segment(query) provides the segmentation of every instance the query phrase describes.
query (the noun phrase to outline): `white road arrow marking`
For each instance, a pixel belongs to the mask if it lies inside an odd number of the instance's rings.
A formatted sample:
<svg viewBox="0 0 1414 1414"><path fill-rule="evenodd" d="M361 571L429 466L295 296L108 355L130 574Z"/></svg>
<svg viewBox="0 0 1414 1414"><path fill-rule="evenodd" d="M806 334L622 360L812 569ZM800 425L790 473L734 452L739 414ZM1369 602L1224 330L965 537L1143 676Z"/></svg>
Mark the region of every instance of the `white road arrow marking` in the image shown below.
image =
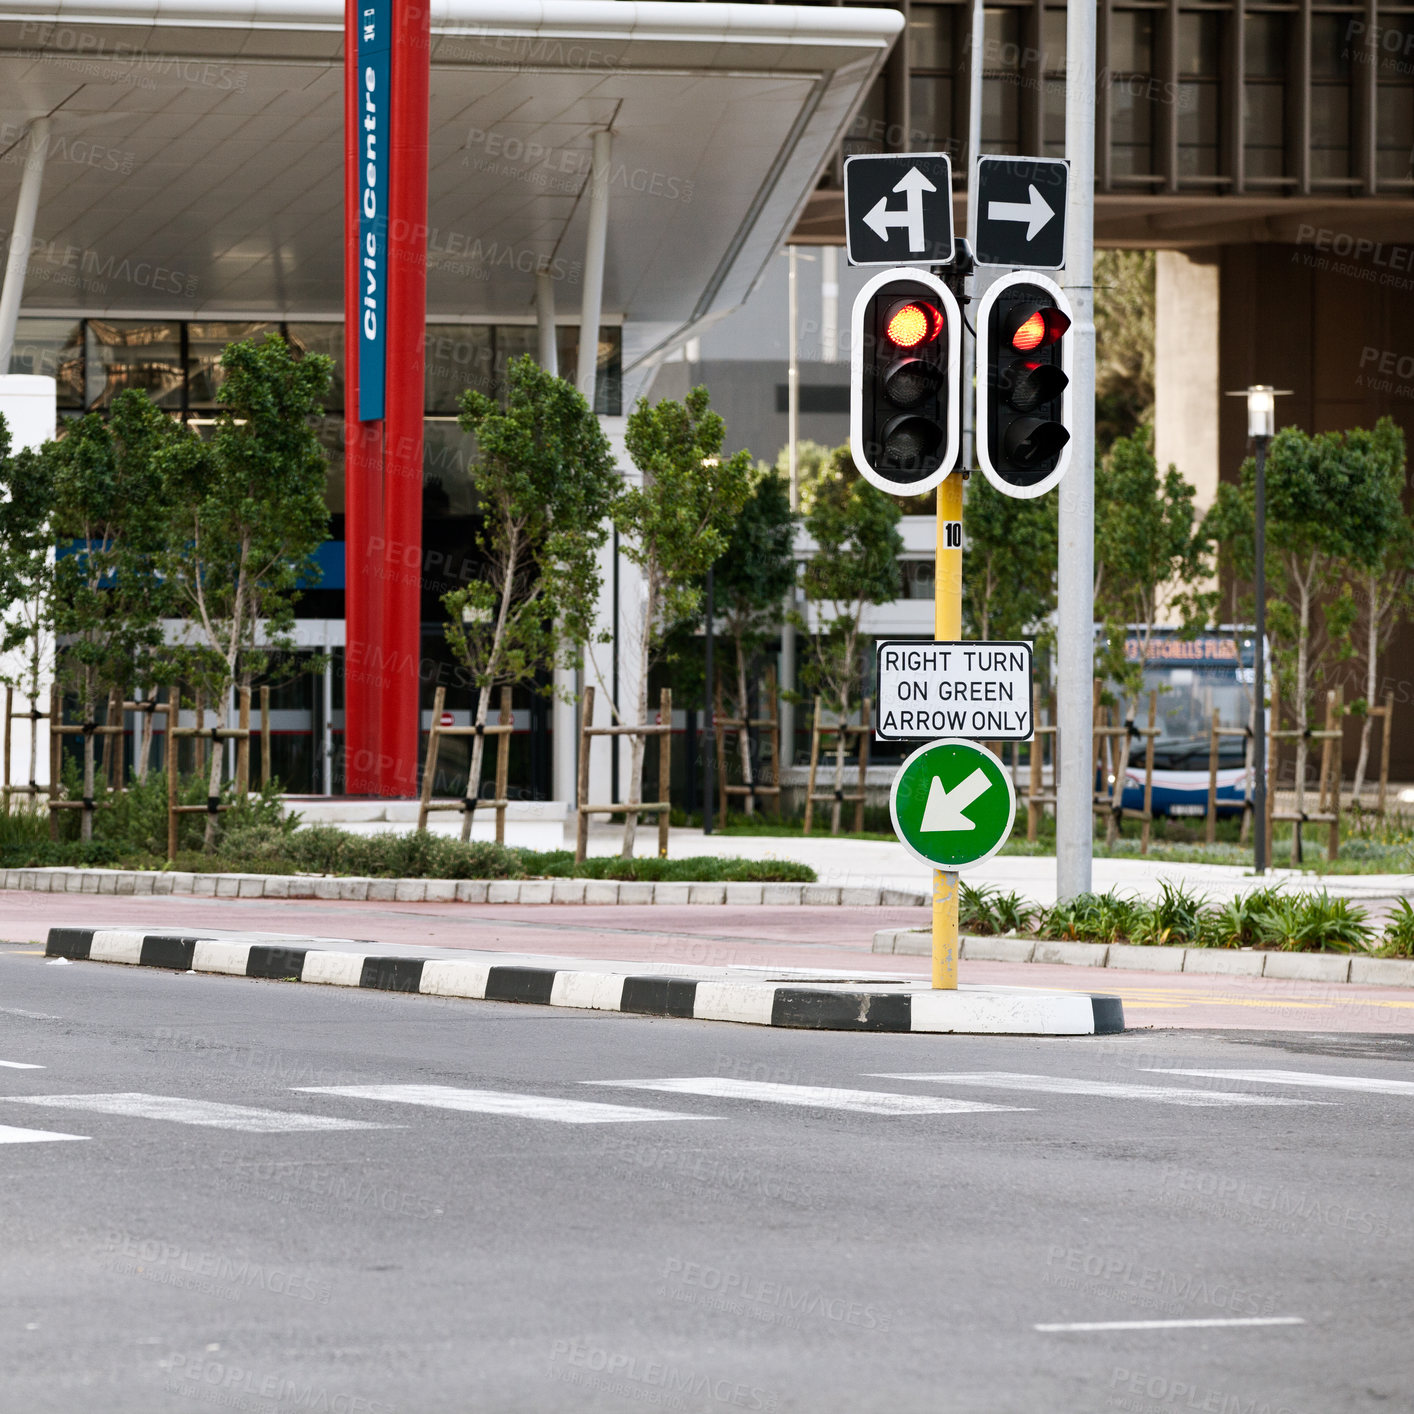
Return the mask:
<svg viewBox="0 0 1414 1414"><path fill-rule="evenodd" d="M968 831L976 828L975 823L962 812L991 787L991 782L985 770L979 767L949 792L943 787L940 777L933 776L919 829L923 832Z"/></svg>
<svg viewBox="0 0 1414 1414"><path fill-rule="evenodd" d="M992 220L1028 222L1026 238L1029 243L1056 214L1041 196L1034 185L1028 185L1029 200L1024 203L992 201L988 205L988 218Z"/></svg>
<svg viewBox="0 0 1414 1414"><path fill-rule="evenodd" d="M895 192L906 192L907 208L902 211L888 211L887 197L882 197L864 217L864 221L885 243L890 240L890 228L906 227L910 252L924 252L926 245L924 232L922 192L936 192L936 186L916 167L911 167L893 188Z"/></svg>

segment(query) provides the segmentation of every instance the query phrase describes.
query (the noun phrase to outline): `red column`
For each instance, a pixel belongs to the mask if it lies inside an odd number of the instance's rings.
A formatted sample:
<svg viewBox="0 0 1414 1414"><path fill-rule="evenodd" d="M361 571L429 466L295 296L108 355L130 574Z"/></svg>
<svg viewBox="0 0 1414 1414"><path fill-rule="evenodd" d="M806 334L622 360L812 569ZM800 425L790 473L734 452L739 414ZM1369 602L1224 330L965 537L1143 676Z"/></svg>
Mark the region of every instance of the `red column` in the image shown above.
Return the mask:
<svg viewBox="0 0 1414 1414"><path fill-rule="evenodd" d="M346 794L376 794L380 696L372 677L378 670L382 608L378 573L381 547L385 543L382 482L383 423L358 421L358 339L360 268L358 201L358 170L360 159L359 90L356 44L357 0L347 0L345 43L345 253L344 322L345 590L344 758Z"/></svg>
<svg viewBox="0 0 1414 1414"><path fill-rule="evenodd" d="M383 506L388 570L382 580L382 660L388 665L381 686L378 792L385 796L413 796L417 789L420 735L423 431L430 71L430 15L427 0L394 0L392 67L392 159L390 182L386 439Z"/></svg>

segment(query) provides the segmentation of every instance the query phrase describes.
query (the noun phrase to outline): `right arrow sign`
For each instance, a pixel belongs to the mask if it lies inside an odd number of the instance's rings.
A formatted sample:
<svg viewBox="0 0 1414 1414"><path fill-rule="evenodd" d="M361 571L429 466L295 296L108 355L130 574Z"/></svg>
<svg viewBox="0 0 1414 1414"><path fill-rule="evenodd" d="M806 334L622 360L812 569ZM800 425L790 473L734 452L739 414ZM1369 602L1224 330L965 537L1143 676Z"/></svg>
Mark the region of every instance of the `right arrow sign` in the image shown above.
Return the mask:
<svg viewBox="0 0 1414 1414"><path fill-rule="evenodd" d="M978 158L978 208L976 264L1012 268L1053 269L1063 268L1065 257L1065 211L1069 164L1062 159L993 157L985 156Z"/></svg>

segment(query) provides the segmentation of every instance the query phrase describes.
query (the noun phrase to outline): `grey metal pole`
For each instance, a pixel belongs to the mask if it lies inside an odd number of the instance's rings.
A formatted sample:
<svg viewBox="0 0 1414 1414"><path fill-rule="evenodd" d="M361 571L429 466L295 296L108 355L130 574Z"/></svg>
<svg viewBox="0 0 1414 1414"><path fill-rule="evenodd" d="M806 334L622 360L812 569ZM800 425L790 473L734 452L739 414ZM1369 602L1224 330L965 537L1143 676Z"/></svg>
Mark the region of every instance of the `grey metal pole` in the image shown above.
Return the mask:
<svg viewBox="0 0 1414 1414"><path fill-rule="evenodd" d="M1067 263L1061 283L1070 297L1074 315L1072 464L1059 489L1058 630L1057 638L1059 779L1056 786L1057 896L1062 900L1091 890L1093 840L1092 685L1093 678L1094 436L1095 338L1093 311L1093 240L1096 50L1096 5L1078 2L1067 6L1066 152L1070 162L1067 214Z"/></svg>
<svg viewBox="0 0 1414 1414"><path fill-rule="evenodd" d="M0 374L8 373L22 299L48 147L51 122L49 118L36 118L29 125L28 142L7 258L3 286L0 290Z"/></svg>
<svg viewBox="0 0 1414 1414"><path fill-rule="evenodd" d="M1253 746L1254 760L1253 813L1254 873L1264 875L1266 864L1266 809L1267 777L1265 706L1266 688L1264 647L1266 610L1265 559L1265 462L1267 437L1256 436L1254 579L1255 583L1254 646L1254 685Z"/></svg>
<svg viewBox="0 0 1414 1414"><path fill-rule="evenodd" d="M589 191L588 222L584 268L576 385L592 409L594 405L607 236L612 144L612 133L605 130L594 133Z"/></svg>
<svg viewBox="0 0 1414 1414"><path fill-rule="evenodd" d="M793 245L788 247L788 412L787 447L789 504L793 513L799 506L798 429L798 253ZM783 622L780 685L789 692L795 690L797 647L795 626L787 620ZM779 708L783 760L787 763L793 761L795 730L795 705L788 701L781 701ZM795 607L793 593L787 611Z"/></svg>
<svg viewBox="0 0 1414 1414"><path fill-rule="evenodd" d="M705 614L705 699L703 743L704 771L703 832L709 834L713 833L714 817L714 766L715 762L714 677L713 643L714 639L714 571L710 567L707 572Z"/></svg>

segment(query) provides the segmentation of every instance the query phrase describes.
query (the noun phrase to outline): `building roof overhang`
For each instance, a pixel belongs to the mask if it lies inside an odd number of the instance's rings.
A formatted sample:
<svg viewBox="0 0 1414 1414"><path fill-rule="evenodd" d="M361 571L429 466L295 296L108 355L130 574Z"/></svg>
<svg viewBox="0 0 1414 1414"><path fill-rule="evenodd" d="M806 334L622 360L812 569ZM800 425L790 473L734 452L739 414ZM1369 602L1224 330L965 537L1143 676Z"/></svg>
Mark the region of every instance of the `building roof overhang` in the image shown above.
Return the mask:
<svg viewBox="0 0 1414 1414"><path fill-rule="evenodd" d="M561 318L578 313L593 132L614 132L604 311L623 320L625 365L651 360L740 303L791 230L903 22L898 10L880 8L579 0L433 0L428 305L430 319L515 320L533 312L535 269L550 266ZM320 0L0 0L0 226L14 209L32 118L53 120L23 312L222 318L341 314L343 4Z"/></svg>

